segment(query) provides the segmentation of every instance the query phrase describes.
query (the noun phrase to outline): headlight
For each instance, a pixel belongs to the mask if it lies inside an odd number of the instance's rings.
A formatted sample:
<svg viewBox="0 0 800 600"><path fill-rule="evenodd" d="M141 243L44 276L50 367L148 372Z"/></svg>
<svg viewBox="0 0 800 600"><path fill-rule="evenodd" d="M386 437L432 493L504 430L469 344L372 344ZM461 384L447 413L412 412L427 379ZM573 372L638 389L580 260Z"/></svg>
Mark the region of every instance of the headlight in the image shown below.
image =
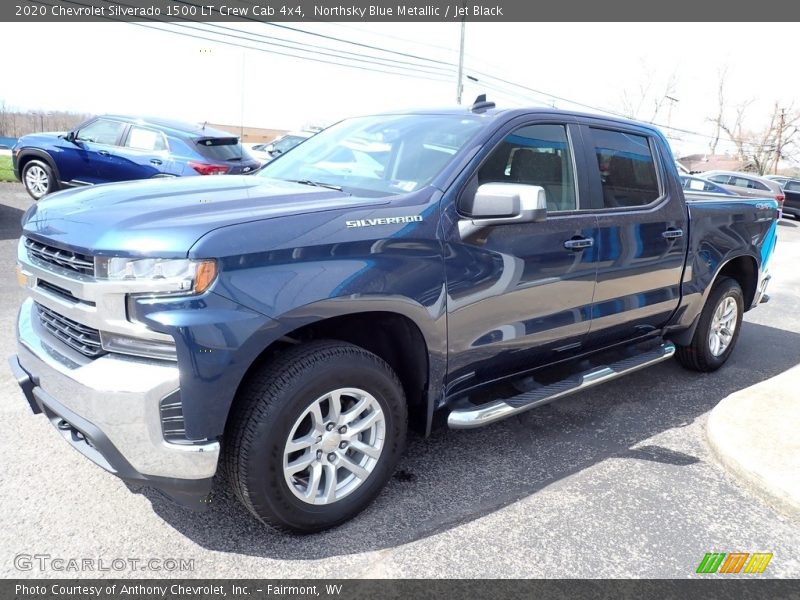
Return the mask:
<svg viewBox="0 0 800 600"><path fill-rule="evenodd" d="M216 262L211 260L170 259L150 258L112 258L96 258L96 277L112 281L139 281L157 284L159 289L185 293L200 294L207 290L213 282L217 274Z"/></svg>

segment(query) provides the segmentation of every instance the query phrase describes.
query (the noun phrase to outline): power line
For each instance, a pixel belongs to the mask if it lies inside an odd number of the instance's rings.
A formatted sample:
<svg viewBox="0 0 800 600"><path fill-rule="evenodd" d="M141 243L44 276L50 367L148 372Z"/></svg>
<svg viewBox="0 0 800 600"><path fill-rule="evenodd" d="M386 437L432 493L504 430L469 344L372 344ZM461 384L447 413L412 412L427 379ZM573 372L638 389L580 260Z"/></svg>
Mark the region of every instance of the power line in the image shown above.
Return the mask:
<svg viewBox="0 0 800 600"><path fill-rule="evenodd" d="M369 44L357 42L303 29L282 24L262 21L244 16L245 20L299 33L329 40L358 47L415 59L422 61L453 67L451 63L417 55L383 48ZM185 0L174 0L175 3L183 4L199 8L201 6ZM246 4L253 4L249 2L243 2Z"/></svg>
<svg viewBox="0 0 800 600"><path fill-rule="evenodd" d="M294 58L314 62L386 74L420 78L432 81L441 82L445 82L448 80L440 77L432 77L421 74L425 72L408 69L404 71L392 71L376 68L343 63L328 60L293 54L286 52L255 47L228 41L217 39L213 39L206 37L158 27L136 22L127 22L130 24L166 33L170 33L209 42L261 52ZM390 64L385 67L399 69L404 67L394 67ZM344 60L354 60L344 57L340 57ZM171 25L181 25L176 22ZM428 75L435 75L431 73Z"/></svg>
<svg viewBox="0 0 800 600"><path fill-rule="evenodd" d="M385 74L419 78L437 82L446 82L456 64L389 49L276 23L269 23L249 18L247 20L269 26L388 54L410 58L432 64L423 64L371 55L359 54L340 49L254 33L213 23L203 23L216 28L241 34L223 33L182 23L167 23L158 19L146 19L161 25L179 27L222 38L229 38L277 47L296 52L313 53L350 62L345 63L270 49L255 47L225 40L207 37L110 17L103 17L107 20L127 23L145 28L214 43L324 64ZM599 112L625 118L630 117L620 112L582 102L526 86L507 79L472 69L472 72L484 78L483 86L507 97L520 99L529 102L527 98L484 80L492 80L545 97ZM649 121L643 121L662 129L714 140L715 136ZM747 141L743 144L751 148L771 148L775 146ZM88 6L74 0L62 0L67 3L85 7ZM188 1L174 0L178 3L190 6L199 6ZM720 139L717 143L736 144L733 140ZM30 0L35 3L47 6L54 6L40 0ZM669 140L684 141L679 138L665 135ZM350 64L357 61L363 65Z"/></svg>
<svg viewBox="0 0 800 600"><path fill-rule="evenodd" d="M225 45L245 49L331 65L385 74L419 78L437 82L444 82L449 81L438 74L401 65L386 64L332 54L330 56L344 60L354 61L377 65L385 68L376 68L340 62L263 48L259 48L221 39L214 39L137 22L131 22L111 17L101 17L106 20L116 22L123 22L144 28ZM167 26L172 25L213 35L237 38L256 43L268 43L229 34L219 34L210 30L179 23L167 23L160 20L144 17L148 21ZM61 0L64 2L84 7L88 5L72 0ZM29 0L35 3L50 7L55 6L41 0ZM302 52L311 52L300 48L288 48L292 50Z"/></svg>
<svg viewBox="0 0 800 600"><path fill-rule="evenodd" d="M293 50L298 52L315 53L319 55L367 64L406 70L410 72L443 76L449 74L432 70L425 65L406 66L414 63L398 64L400 62L389 59L364 55L354 58L340 54L342 52L352 55L356 54L344 51L325 52L317 49L311 50L303 48L304 44L287 40L292 46L276 42L266 41L244 36L268 37L210 23L209 25L243 33L245 36L226 33L220 33L206 28L196 27L183 23L168 23L174 27L180 27L216 36L222 36L254 43L268 45ZM300 56L285 54L287 56L294 56L298 58L304 58ZM220 39L209 40L223 43ZM248 46L248 48L256 50L264 50L255 48ZM158 29L169 32L170 29ZM445 82L446 79L439 79Z"/></svg>

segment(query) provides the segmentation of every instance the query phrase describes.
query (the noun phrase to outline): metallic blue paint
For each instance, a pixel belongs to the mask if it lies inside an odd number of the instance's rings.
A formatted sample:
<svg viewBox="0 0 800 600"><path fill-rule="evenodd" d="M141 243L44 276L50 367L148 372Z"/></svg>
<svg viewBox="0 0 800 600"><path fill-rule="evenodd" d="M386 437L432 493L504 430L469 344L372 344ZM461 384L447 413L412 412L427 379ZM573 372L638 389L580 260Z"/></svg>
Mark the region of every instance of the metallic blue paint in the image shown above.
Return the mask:
<svg viewBox="0 0 800 600"><path fill-rule="evenodd" d="M198 297L134 298L130 317L175 337L181 371L181 392L188 436L197 439L221 436L230 405L245 374L265 349L301 327L330 318L359 313L390 312L411 321L422 335L428 356L428 418L450 398L483 382L592 350L647 332L675 335L690 330L721 267L738 256L753 261L760 278L774 240L776 204L758 200L695 200L685 203L666 141L656 130L636 124L546 109L486 112L482 134L459 152L430 185L414 193L378 198L358 198L333 190L259 178L227 176L116 184L56 194L27 211L23 233L76 250L102 255L216 258L220 272L210 291ZM489 227L463 240L458 229L460 196L469 192L475 170L499 141L521 123L566 122L574 146L581 211L550 214L544 222ZM600 209L599 182L588 175L593 155L585 150L581 128L590 123L632 129L651 137L656 145L664 196L654 205L634 210ZM419 222L347 229L346 220L421 215ZM576 235L595 239L594 248L577 251L565 249L562 243ZM682 228L684 237L667 241L661 234L668 228Z"/></svg>
<svg viewBox="0 0 800 600"><path fill-rule="evenodd" d="M224 165L228 167L228 173L242 173L245 168L254 171L260 167L260 162L246 154L233 161L209 158L197 149L196 140L204 138L235 138L236 136L223 131L171 120L110 115L91 119L78 126L74 131L79 131L99 119L115 121L123 125L116 144L101 144L85 141L69 141L64 133L34 133L21 137L13 147L12 158L13 168L18 179L23 165L31 158L38 158L46 161L53 169L60 186L96 184L144 179L160 176L199 176L198 172L191 166L191 162ZM132 125L163 133L168 147L161 150L143 150L127 147L125 141Z"/></svg>

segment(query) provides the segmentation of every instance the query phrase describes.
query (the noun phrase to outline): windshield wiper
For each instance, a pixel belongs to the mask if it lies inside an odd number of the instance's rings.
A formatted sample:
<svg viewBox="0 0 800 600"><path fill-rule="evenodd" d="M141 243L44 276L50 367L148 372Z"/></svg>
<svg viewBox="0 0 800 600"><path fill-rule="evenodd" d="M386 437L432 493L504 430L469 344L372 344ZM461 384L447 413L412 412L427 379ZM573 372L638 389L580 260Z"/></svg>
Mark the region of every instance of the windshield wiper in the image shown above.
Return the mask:
<svg viewBox="0 0 800 600"><path fill-rule="evenodd" d="M334 190L338 191L342 191L342 187L336 185L323 182L319 182L305 179L301 180L288 180L297 183L312 186L319 187L323 187Z"/></svg>

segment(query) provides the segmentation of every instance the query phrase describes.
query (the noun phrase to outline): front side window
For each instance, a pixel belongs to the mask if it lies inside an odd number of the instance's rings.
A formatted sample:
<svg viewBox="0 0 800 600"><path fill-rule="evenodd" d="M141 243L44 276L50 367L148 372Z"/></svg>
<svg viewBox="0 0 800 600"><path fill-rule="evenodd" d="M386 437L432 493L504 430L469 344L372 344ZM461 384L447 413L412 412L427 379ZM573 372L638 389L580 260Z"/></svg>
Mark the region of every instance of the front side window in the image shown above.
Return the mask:
<svg viewBox="0 0 800 600"><path fill-rule="evenodd" d="M127 141L125 145L130 148L139 150L152 151L161 151L166 149L163 135L157 131L136 126L132 126L129 132Z"/></svg>
<svg viewBox="0 0 800 600"><path fill-rule="evenodd" d="M730 176L726 175L713 175L707 178L710 180L716 183L726 184L730 181Z"/></svg>
<svg viewBox="0 0 800 600"><path fill-rule="evenodd" d="M76 141L90 142L99 144L110 145L116 145L118 139L126 125L122 122L103 119L98 119L79 130L76 136Z"/></svg>
<svg viewBox="0 0 800 600"><path fill-rule="evenodd" d="M406 193L421 189L443 170L466 144L486 123L480 116L447 114L411 115L406 114L357 118L343 121L313 136L286 153L279 156L259 171L260 176L290 181L310 182L340 187L345 191L377 196Z"/></svg>
<svg viewBox="0 0 800 600"><path fill-rule="evenodd" d="M479 184L494 182L505 182L540 186L545 189L548 211L560 211L575 210L577 206L573 165L568 136L564 125L548 124L537 124L522 127L510 133L488 157L479 170L478 175Z"/></svg>
<svg viewBox="0 0 800 600"><path fill-rule="evenodd" d="M633 207L646 205L656 200L660 195L655 163L648 138L643 136L619 131L591 128L594 140L596 157L603 190L603 204L604 208Z"/></svg>

